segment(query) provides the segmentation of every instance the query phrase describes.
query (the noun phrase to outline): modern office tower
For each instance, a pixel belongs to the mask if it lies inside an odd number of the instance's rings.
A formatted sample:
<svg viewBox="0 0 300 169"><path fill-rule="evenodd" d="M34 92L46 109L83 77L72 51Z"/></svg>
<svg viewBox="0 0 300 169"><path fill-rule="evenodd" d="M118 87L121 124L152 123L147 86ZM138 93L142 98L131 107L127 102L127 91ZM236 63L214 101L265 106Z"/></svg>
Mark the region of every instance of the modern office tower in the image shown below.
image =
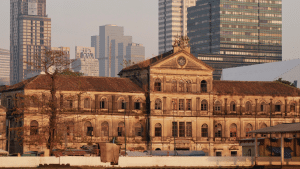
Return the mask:
<svg viewBox="0 0 300 169"><path fill-rule="evenodd" d="M125 58L122 63L118 64L122 67L119 68L122 69L126 67L137 63L145 60L145 48L142 44L132 43L126 47L126 54Z"/></svg>
<svg viewBox="0 0 300 169"><path fill-rule="evenodd" d="M0 86L3 85L9 85L10 83L10 54L9 50L3 49L0 48Z"/></svg>
<svg viewBox="0 0 300 169"><path fill-rule="evenodd" d="M169 51L173 49L172 46L174 41L177 36L186 36L187 34L187 8L193 6L195 6L196 2L196 0L160 0L158 1L159 15L159 45L158 43L159 50L159 54L161 54Z"/></svg>
<svg viewBox="0 0 300 169"><path fill-rule="evenodd" d="M256 64L261 63L281 61L282 59L282 0L250 0L233 1L215 0L198 0L196 6L188 8L188 36L190 39L191 53L215 69L214 75L214 79L220 79L222 68L226 68L239 66Z"/></svg>
<svg viewBox="0 0 300 169"><path fill-rule="evenodd" d="M11 85L20 82L26 78L27 74L37 73L41 71L24 62L35 62L37 57L41 57L42 53L45 49L50 49L51 45L51 19L47 17L46 12L46 0L11 0L10 3L10 53L11 57L10 68L10 77Z"/></svg>
<svg viewBox="0 0 300 169"><path fill-rule="evenodd" d="M128 46L131 42L132 44L132 36L124 36L124 28L116 25L103 25L105 26L100 26L100 32L99 30L100 38L100 44L99 71L99 75L102 76L111 77L115 77L119 76L117 75L121 70L119 65L123 62L125 54L126 54L126 46Z"/></svg>
<svg viewBox="0 0 300 169"><path fill-rule="evenodd" d="M95 58L97 58L97 60L100 56L99 49L100 51L100 36L98 35L94 35L96 36L91 36L91 47L94 47L95 49Z"/></svg>
<svg viewBox="0 0 300 169"><path fill-rule="evenodd" d="M76 46L75 49L75 59L72 63L72 68L74 72L79 72L84 74L84 76L99 76L99 60L95 58L95 48L93 47L88 47Z"/></svg>
<svg viewBox="0 0 300 169"><path fill-rule="evenodd" d="M62 56L64 57L66 61L70 61L70 48L68 47L51 47L51 50L54 51L59 51L63 52L64 55ZM70 69L71 67L71 65L67 65L69 66L63 67L63 69Z"/></svg>

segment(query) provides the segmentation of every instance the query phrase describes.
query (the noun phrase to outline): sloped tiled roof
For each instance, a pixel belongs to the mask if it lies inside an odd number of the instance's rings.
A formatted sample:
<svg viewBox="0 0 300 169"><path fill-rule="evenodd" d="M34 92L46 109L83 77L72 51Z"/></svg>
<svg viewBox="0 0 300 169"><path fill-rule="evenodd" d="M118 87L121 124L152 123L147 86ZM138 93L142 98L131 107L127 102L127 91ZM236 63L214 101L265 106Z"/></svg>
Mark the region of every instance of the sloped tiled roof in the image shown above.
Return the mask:
<svg viewBox="0 0 300 169"><path fill-rule="evenodd" d="M62 75L58 75L56 81L56 86L57 90L68 91L90 91L113 92L127 92L134 93L143 92L143 90L137 85L127 78L109 77L96 77L86 76L78 77ZM14 85L8 87L2 92L12 91L24 89L37 89L50 90L50 86L51 78L46 75L39 75L34 77Z"/></svg>
<svg viewBox="0 0 300 169"><path fill-rule="evenodd" d="M294 87L289 86L278 82L272 82L242 81L224 81L220 80L222 81L213 81L213 91L217 93L218 94L225 95L229 94L236 95L269 95L274 96L272 95L279 96L300 96L300 90Z"/></svg>

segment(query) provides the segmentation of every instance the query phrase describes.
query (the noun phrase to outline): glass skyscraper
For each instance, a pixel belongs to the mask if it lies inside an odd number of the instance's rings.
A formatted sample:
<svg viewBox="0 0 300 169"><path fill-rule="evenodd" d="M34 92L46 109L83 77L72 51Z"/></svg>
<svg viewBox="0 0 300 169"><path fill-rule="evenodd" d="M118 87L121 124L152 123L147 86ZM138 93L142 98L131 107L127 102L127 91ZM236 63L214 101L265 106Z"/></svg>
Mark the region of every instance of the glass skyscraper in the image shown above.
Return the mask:
<svg viewBox="0 0 300 169"><path fill-rule="evenodd" d="M215 69L214 75L214 79L220 79L222 68L234 67L239 66L278 61L282 60L282 0L198 0L196 6L188 8L188 20L187 25L191 48L191 53Z"/></svg>
<svg viewBox="0 0 300 169"><path fill-rule="evenodd" d="M173 49L172 45L173 45L174 41L177 36L186 36L187 34L187 8L193 6L195 6L196 2L196 0L159 0L158 2L159 14L159 45L158 43L159 50L159 54L161 54L169 51Z"/></svg>
<svg viewBox="0 0 300 169"><path fill-rule="evenodd" d="M36 59L37 57L41 57L43 51L51 49L51 19L47 17L46 12L46 0L10 0L10 84L12 85L18 83L27 78L27 75L30 75L41 72L33 66L24 62L33 62L39 64Z"/></svg>

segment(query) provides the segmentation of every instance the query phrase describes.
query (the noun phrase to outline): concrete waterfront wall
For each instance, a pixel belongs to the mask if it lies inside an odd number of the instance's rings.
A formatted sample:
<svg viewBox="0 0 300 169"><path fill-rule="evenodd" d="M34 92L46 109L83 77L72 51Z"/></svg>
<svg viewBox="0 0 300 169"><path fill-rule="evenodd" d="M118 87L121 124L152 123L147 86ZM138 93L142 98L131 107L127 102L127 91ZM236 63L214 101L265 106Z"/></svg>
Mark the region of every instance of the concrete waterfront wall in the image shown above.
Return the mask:
<svg viewBox="0 0 300 169"><path fill-rule="evenodd" d="M250 166L254 165L251 157L171 157L167 157L119 157L119 163L118 167L144 167L167 166L183 166L187 167L206 166ZM79 157L64 156L60 157L0 157L0 167L5 167L9 168L18 167L35 167L41 164L69 164L72 166L111 166L110 163L103 163L100 161L100 157Z"/></svg>

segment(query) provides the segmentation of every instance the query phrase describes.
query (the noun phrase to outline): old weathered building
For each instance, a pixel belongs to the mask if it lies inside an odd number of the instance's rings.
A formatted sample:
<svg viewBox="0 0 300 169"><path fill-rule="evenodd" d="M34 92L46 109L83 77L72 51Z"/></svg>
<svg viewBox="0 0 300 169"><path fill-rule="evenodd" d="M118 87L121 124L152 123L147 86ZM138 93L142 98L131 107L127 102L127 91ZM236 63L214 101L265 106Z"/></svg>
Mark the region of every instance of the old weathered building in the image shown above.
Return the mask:
<svg viewBox="0 0 300 169"><path fill-rule="evenodd" d="M281 123L299 122L300 89L275 82L213 81L213 69L190 54L190 47L183 41L176 41L173 50L158 56L123 69L119 74L122 78L59 76L58 81L58 91L57 95L60 113L60 131L64 131L61 146L78 148L82 145L89 143L112 141L114 137L125 149L125 139L127 149L134 150L202 150L213 156L242 156L242 149L237 140L252 137L247 132L256 129ZM13 101L17 93L34 96L40 100L46 100L49 95L49 80L46 75L40 75L26 81L9 87L2 94L2 105L8 108L9 113L16 104ZM31 129L27 131L29 136L40 134L39 126L46 126L48 122L47 115L41 113L44 104L36 104L32 101L30 108L24 115L24 122L17 125L12 117L11 126L27 126ZM16 145L17 136L11 133L10 142L10 151L19 152L25 152L29 150L35 150L42 151L45 147L25 143L20 147Z"/></svg>

